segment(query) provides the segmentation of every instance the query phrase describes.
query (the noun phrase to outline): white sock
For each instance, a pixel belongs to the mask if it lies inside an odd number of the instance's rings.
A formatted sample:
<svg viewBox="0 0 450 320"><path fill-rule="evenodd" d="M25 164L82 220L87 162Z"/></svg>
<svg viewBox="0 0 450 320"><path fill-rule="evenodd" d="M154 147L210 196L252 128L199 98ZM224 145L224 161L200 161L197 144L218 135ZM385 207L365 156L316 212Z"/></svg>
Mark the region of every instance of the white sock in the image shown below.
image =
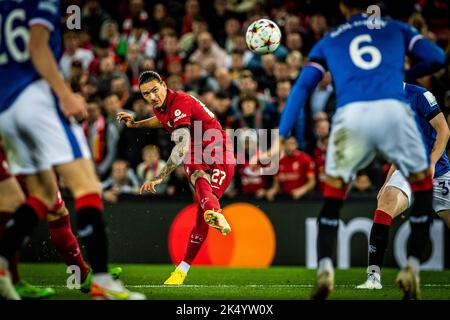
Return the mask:
<svg viewBox="0 0 450 320"><path fill-rule="evenodd" d="M325 270L329 271L330 272L332 276L334 276L334 272L332 259L329 257L325 257L320 260L318 264L318 274Z"/></svg>
<svg viewBox="0 0 450 320"><path fill-rule="evenodd" d="M375 265L370 265L367 269L367 273L376 273L380 275L381 274L381 270L379 266Z"/></svg>
<svg viewBox="0 0 450 320"><path fill-rule="evenodd" d="M190 265L187 263L183 261L177 266L176 270L177 269L184 271L183 272L187 274L190 268Z"/></svg>
<svg viewBox="0 0 450 320"><path fill-rule="evenodd" d="M111 283L112 278L109 273L97 273L93 275L93 282L95 282L99 284L101 286L105 286Z"/></svg>
<svg viewBox="0 0 450 320"><path fill-rule="evenodd" d="M407 266L411 267L412 270L417 277L419 275L420 267L420 261L418 258L411 256L409 256L407 262Z"/></svg>

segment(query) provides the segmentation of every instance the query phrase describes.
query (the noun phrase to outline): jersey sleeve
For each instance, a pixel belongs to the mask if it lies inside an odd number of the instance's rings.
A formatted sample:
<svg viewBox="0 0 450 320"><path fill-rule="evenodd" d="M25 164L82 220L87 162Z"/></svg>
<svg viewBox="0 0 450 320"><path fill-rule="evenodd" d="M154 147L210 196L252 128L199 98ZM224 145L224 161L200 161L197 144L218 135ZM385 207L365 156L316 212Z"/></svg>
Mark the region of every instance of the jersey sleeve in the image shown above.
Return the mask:
<svg viewBox="0 0 450 320"><path fill-rule="evenodd" d="M61 18L60 9L60 0L38 0L36 8L32 12L30 16L29 24L30 28L33 25L42 25L46 27L49 31L53 31L60 22L60 16Z"/></svg>
<svg viewBox="0 0 450 320"><path fill-rule="evenodd" d="M192 105L193 103L197 103L192 99L192 100L187 97L177 98L170 110L171 114L170 115L174 125L174 129L181 127L185 127L190 126L191 121Z"/></svg>
<svg viewBox="0 0 450 320"><path fill-rule="evenodd" d="M412 26L402 22L396 21L397 26L401 29L404 39L405 47L407 48L407 52L412 52L415 45L419 40L423 39L423 36L413 27Z"/></svg>
<svg viewBox="0 0 450 320"><path fill-rule="evenodd" d="M418 107L423 115L427 120L428 121L430 121L437 115L441 112L441 110L438 104L434 95L429 91L424 91L418 98L418 103L419 103Z"/></svg>
<svg viewBox="0 0 450 320"><path fill-rule="evenodd" d="M308 56L309 60L310 61L306 64L319 70L322 74L322 75L325 74L326 70L328 69L327 65L326 58L323 48L324 48L325 41L326 40L322 39L312 48Z"/></svg>

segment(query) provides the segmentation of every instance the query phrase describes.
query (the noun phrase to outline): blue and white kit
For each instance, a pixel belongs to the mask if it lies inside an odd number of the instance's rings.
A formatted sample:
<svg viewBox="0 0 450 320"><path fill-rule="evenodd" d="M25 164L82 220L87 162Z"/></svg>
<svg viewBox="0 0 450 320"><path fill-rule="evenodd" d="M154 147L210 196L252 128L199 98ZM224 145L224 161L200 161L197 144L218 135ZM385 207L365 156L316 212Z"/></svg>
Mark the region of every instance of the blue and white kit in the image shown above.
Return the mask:
<svg viewBox="0 0 450 320"><path fill-rule="evenodd" d="M29 28L34 25L41 25L50 31L49 45L56 60L60 59L62 48L60 33L60 0L0 0L0 133L4 141L6 151L12 174L33 174L39 171L46 170L56 165L67 163L79 158L90 158L89 148L81 128L74 119L65 118L60 108L58 100L45 80L41 78L33 65L27 48L29 39Z"/></svg>

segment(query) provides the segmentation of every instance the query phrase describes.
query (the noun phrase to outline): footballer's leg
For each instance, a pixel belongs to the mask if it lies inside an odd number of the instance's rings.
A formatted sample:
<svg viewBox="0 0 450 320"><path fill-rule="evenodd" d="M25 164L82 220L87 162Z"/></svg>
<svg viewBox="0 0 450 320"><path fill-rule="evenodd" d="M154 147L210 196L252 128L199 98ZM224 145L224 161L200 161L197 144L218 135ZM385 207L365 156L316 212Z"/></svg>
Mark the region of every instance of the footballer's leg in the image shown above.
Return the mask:
<svg viewBox="0 0 450 320"><path fill-rule="evenodd" d="M316 282L310 297L315 300L321 300L326 299L333 290L334 282L334 276L333 259L336 255L337 245L337 235L339 223L339 218L347 190L347 185L340 179L327 176L324 193L324 203L318 217L317 253L318 257L318 269Z"/></svg>
<svg viewBox="0 0 450 320"><path fill-rule="evenodd" d="M107 260L108 261L107 239L105 223L103 217L103 205L101 194L100 182L98 181L92 161L87 159L80 159L56 167L58 172L64 180L71 191L75 199L75 208L77 216L77 221L78 233L86 248L89 262L93 272L91 290L91 294L94 299L131 300L135 299L140 300L145 298L143 294L128 291L119 280L114 280L108 272Z"/></svg>
<svg viewBox="0 0 450 320"><path fill-rule="evenodd" d="M164 284L169 285L178 285L183 284L192 263L198 253L208 234L209 226L218 229L224 236L232 230L221 211L219 200L228 187L234 174L234 165L220 164L212 164L213 176L216 172L217 177L212 181L210 175L207 174L196 165L190 166L186 164L185 168L191 183L195 188L195 194L199 203L197 207L196 218L196 223L191 233L184 258Z"/></svg>
<svg viewBox="0 0 450 320"><path fill-rule="evenodd" d="M190 181L195 188L195 193L199 201L200 205L204 212L204 218L206 223L210 226L220 231L223 235L227 235L231 231L231 227L226 220L223 214L221 213L220 204L217 196L215 192L213 192L213 187L211 179L211 176L202 170L195 170L190 177ZM227 173L223 172L223 179L227 178ZM220 180L222 177L218 177Z"/></svg>
<svg viewBox="0 0 450 320"><path fill-rule="evenodd" d="M92 281L92 271L86 263L81 252L78 241L72 231L69 212L59 192L56 206L47 214L47 221L49 232L52 242L60 256L62 257L67 266L77 266L80 271L81 291L87 293L89 292ZM115 279L119 278L122 271L122 268L112 268L108 271Z"/></svg>
<svg viewBox="0 0 450 320"><path fill-rule="evenodd" d="M0 264L3 268L11 263L17 255L23 245L30 236L33 230L40 220L44 219L49 207L53 205L56 199L56 180L51 170L45 170L39 173L27 176L25 179L29 193L25 201L15 212L3 233L0 243ZM9 285L9 283L3 281L1 285L3 296ZM10 296L9 298L13 299L18 297Z"/></svg>
<svg viewBox="0 0 450 320"><path fill-rule="evenodd" d="M196 214L196 222L192 230L189 238L185 255L181 262L170 276L164 283L166 285L179 285L183 284L186 277L189 271L191 265L207 237L209 228L204 219L204 211L198 203Z"/></svg>
<svg viewBox="0 0 450 320"><path fill-rule="evenodd" d="M392 220L406 210L410 206L411 192L407 180L397 171L387 184L381 191L379 196L371 230L369 240L367 278L365 282L357 287L359 289L382 289L381 278L381 270L389 239L389 231Z"/></svg>
<svg viewBox="0 0 450 320"><path fill-rule="evenodd" d="M403 291L404 295L403 299L408 300L420 299L420 264L427 244L430 240L430 227L432 219L433 205L433 180L429 169L421 172L409 175L409 179L413 193L414 202L411 208L409 220L411 228L411 233L407 249L407 265L399 273L396 279L397 286Z"/></svg>

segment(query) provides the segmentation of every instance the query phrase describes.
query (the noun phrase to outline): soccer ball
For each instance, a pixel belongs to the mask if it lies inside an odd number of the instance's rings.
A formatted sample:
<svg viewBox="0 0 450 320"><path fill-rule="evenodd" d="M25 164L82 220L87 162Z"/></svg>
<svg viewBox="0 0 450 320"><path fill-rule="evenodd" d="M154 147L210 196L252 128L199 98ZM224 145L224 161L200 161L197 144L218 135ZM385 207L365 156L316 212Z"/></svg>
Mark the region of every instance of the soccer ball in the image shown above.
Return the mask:
<svg viewBox="0 0 450 320"><path fill-rule="evenodd" d="M280 43L281 39L281 32L279 28L276 23L270 20L266 19L260 19L250 24L246 32L246 42L249 49L253 52L260 54L265 54L274 52L278 47Z"/></svg>

